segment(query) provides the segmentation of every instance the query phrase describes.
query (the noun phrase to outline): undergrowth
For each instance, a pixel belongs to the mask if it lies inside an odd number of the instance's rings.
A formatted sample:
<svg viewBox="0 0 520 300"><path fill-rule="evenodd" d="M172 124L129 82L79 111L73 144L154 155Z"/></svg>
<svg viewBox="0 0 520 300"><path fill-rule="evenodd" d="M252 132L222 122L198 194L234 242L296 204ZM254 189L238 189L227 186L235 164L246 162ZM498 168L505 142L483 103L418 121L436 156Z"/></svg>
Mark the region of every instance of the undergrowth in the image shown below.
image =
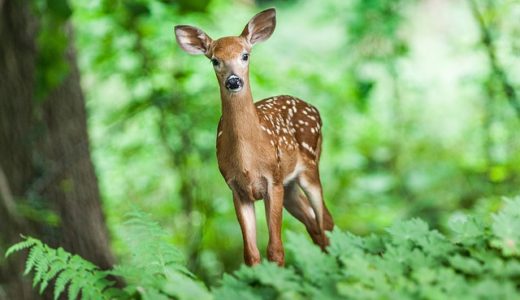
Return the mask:
<svg viewBox="0 0 520 300"><path fill-rule="evenodd" d="M244 266L232 274L225 274L218 286L208 288L184 267L182 257L177 249L166 241L166 233L144 213L136 212L129 216L124 226L127 231L130 258L108 271L103 271L89 262L60 248L54 249L29 236L8 250L6 256L28 248L25 274L31 274L35 288L41 293L47 288L52 288L56 299L65 292L69 299L222 299L438 299L520 299L520 197L513 199L505 200L502 209L491 218L485 219L469 215L458 215L449 222L451 232L446 236L435 230L430 229L426 223L418 219L400 222L387 229L384 234L361 237L336 229L330 235L331 244L327 253L323 253L304 236L288 233L287 251L288 263L284 269L265 261L252 268ZM115 288L114 276L120 277L126 284L124 288Z"/></svg>

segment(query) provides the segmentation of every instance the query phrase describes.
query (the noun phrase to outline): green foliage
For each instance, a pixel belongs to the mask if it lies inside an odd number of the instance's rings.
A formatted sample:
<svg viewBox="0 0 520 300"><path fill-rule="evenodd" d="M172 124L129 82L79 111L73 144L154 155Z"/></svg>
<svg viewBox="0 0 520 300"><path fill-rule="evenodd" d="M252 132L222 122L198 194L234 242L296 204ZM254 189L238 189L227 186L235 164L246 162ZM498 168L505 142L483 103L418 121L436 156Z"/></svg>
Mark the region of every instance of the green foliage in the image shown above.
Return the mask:
<svg viewBox="0 0 520 300"><path fill-rule="evenodd" d="M40 241L30 237L10 247L6 252L6 256L24 249L30 249L26 262L25 274L33 273L33 286L40 285L39 291L41 294L54 279L54 298L57 299L62 293L67 292L68 299L77 299L78 295L83 299L167 299L172 297L176 299L206 299L210 298L208 291L183 265L182 255L172 245L165 241L165 232L144 213L137 211L127 215L127 220L124 225L126 239L128 243L129 256L124 264L115 266L112 270L103 271L94 265L78 256L70 254L61 248L53 249ZM114 276L123 278L126 285L124 289L115 288Z"/></svg>
<svg viewBox="0 0 520 300"><path fill-rule="evenodd" d="M52 90L62 83L65 78L69 73L70 67L66 58L66 52L69 46L68 40L71 35L71 28L66 26L72 11L67 0L33 0L33 10L39 21L39 28L37 36L36 82L35 95L36 99L40 100L44 100Z"/></svg>
<svg viewBox="0 0 520 300"><path fill-rule="evenodd" d="M111 288L115 283L107 278L108 273L101 271L98 267L76 255L73 255L67 252L62 248L54 249L34 238L28 237L23 241L10 247L6 252L6 256L23 249L29 248L24 274L26 275L33 271L33 288L39 286L39 294L43 293L44 291L53 280L54 299L58 299L63 292L67 291L68 299L77 299L79 294L84 299L110 299L120 295L119 290Z"/></svg>
<svg viewBox="0 0 520 300"><path fill-rule="evenodd" d="M124 264L114 267L110 274L124 278L127 285L124 290L129 295L139 294L142 299L161 299L170 296L180 299L208 299L208 292L183 265L184 261L181 253L166 240L167 235L157 223L151 220L149 216L141 212L135 211L127 215L127 220L124 224L124 236L129 250L128 258Z"/></svg>
<svg viewBox="0 0 520 300"><path fill-rule="evenodd" d="M165 232L145 214L138 212L131 214L125 224L131 257L112 271L103 272L88 262L61 249L53 249L33 238L28 238L8 249L7 254L30 248L26 264L26 274L33 270L33 285L40 284L40 293L44 290L52 279L56 278L54 293L56 299L65 289L68 282L68 299L75 299L78 294L83 299L217 299L227 300L238 299L465 299L517 299L520 292L520 288L517 283L520 278L520 254L516 246L520 241L519 231L520 197L506 200L502 210L494 215L492 223L485 223L475 217L456 215L451 223L452 232L449 238L430 228L426 223L418 219L399 222L387 229L385 234L362 237L336 229L329 235L331 243L326 254L300 234L289 234L287 243L288 265L284 269L265 261L254 267L243 266L232 274L225 274L219 285L212 288L211 292L183 267L178 251L164 240ZM121 290L113 287L109 275L121 276L127 286Z"/></svg>
<svg viewBox="0 0 520 300"><path fill-rule="evenodd" d="M255 100L282 93L297 96L318 107L324 121L322 158L320 166L325 198L338 226L358 235L382 232L397 219L419 217L441 232L452 231L449 244L418 219L388 228L385 236L375 235L364 237L338 232L331 249L341 246L347 252L397 256L407 249L386 247L398 241L408 245L418 258L432 242L449 247L491 247L506 257L515 257L519 251L516 226L514 217L495 216L494 227L487 226L489 212L496 211L501 199L493 195L515 195L520 185L520 146L519 123L506 99L507 94L518 90L520 74L520 32L517 0L436 1L342 0L281 1L173 0L33 0L38 22L37 95L42 99L68 75L69 67L66 61L67 39L74 38L88 110L89 138L116 255L123 257L124 264L115 269L131 283L126 293L151 297L160 291L172 296L175 285L164 277L197 284L183 266L209 285L215 285L223 273L237 269L241 240L229 189L221 178L215 158L214 142L220 110L218 87L210 64L204 57L191 57L180 50L173 36L173 25L190 24L202 28L213 38L239 33L249 18L267 5L277 7L277 29L269 41L256 46L251 56L251 83ZM327 271L336 262L313 248L301 249L302 235L289 235L288 258L298 250L321 262L317 265L293 259L295 274L313 282L290 295L319 293L321 285L335 285ZM146 208L172 236L143 234L138 240L129 228L118 230L124 215L135 207ZM469 272L478 272L480 260L454 255L450 262ZM291 217L284 217L284 228L302 233L306 229ZM137 247L132 243L153 236L162 243L158 248L149 248L152 243ZM475 2L483 20L480 29L468 3ZM258 226L259 247L266 246L266 226ZM481 29L489 30L493 48L482 44ZM420 261L427 265L438 261L437 254L433 253ZM259 296L248 290L226 289L220 293L241 293ZM259 224L265 223L263 207L257 204ZM34 218L43 218L33 208L21 206ZM463 216L463 212L474 209L485 216ZM139 281L147 282L145 289L130 289ZM492 49L497 65L489 64ZM179 252L187 259L181 266ZM416 239L421 232L428 238ZM363 268L364 261L352 267ZM149 270L144 262L153 261ZM225 275L232 282L237 277ZM270 294L278 291L270 286Z"/></svg>
<svg viewBox="0 0 520 300"><path fill-rule="evenodd" d="M476 207L488 215L501 201L493 195L515 195L520 185L520 146L519 123L504 98L488 95L488 90L502 93L498 80L488 81L489 66L468 1L308 0L304 1L260 2L277 8L277 28L270 40L255 46L251 55L250 78L255 99L281 94L298 96L319 108L323 121L323 148L320 166L325 198L338 226L360 235L381 232L397 219L419 217L435 228L447 230L449 214L454 211L461 213ZM206 58L187 55L175 43L173 25L190 24L202 28L213 38L238 34L251 16L264 8L249 1L208 1L110 0L86 1L72 0L71 6L82 84L87 97L90 139L109 226L112 230L115 255L124 255L125 237L116 229L133 206L147 209L163 227L176 233L169 240L185 255L187 268L208 284L215 284L223 272L235 271L242 241L229 190L219 173L215 156L216 127L221 113L218 88L211 65ZM520 71L518 6L510 0L477 0L479 8L492 32L497 61L517 90ZM264 248L267 241L263 207L257 205L259 247ZM305 232L305 227L287 214L283 227L294 232ZM222 244L221 236L229 237L229 242Z"/></svg>
<svg viewBox="0 0 520 300"><path fill-rule="evenodd" d="M493 216L494 221L493 222L492 230L495 238L491 242L492 246L500 249L505 256L520 256L520 201L506 200L505 208L499 213Z"/></svg>

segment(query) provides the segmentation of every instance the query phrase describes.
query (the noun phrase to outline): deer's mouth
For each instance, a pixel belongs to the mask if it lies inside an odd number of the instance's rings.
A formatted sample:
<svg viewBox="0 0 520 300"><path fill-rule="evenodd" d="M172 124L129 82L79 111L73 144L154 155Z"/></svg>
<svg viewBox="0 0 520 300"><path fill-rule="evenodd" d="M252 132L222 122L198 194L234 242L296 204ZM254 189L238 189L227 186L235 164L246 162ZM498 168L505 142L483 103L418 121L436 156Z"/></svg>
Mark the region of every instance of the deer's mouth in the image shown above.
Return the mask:
<svg viewBox="0 0 520 300"><path fill-rule="evenodd" d="M237 92L241 90L243 86L243 82L241 78L233 74L226 79L225 86L227 90L233 92Z"/></svg>

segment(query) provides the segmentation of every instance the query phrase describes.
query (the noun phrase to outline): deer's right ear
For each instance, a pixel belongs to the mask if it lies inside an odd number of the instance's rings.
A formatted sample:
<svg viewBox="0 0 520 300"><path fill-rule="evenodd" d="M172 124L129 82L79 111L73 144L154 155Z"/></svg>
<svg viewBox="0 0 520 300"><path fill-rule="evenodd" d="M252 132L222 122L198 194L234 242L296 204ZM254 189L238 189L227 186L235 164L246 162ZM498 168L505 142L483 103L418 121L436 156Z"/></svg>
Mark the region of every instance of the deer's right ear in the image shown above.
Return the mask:
<svg viewBox="0 0 520 300"><path fill-rule="evenodd" d="M190 54L203 54L208 56L209 51L212 39L200 29L192 26L184 25L175 26L175 33L176 39L181 48Z"/></svg>

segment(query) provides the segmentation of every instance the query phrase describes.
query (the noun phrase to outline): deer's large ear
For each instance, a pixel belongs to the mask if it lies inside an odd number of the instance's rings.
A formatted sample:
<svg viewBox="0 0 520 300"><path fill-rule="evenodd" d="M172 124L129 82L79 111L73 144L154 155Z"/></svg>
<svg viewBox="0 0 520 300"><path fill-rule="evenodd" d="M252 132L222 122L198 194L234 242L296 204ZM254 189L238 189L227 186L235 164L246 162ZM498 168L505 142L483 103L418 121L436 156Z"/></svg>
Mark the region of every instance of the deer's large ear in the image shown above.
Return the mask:
<svg viewBox="0 0 520 300"><path fill-rule="evenodd" d="M241 34L241 36L249 42L251 46L259 42L261 42L267 39L271 36L274 31L276 24L276 11L274 8L270 8L259 13L253 17L245 27Z"/></svg>
<svg viewBox="0 0 520 300"><path fill-rule="evenodd" d="M207 56L209 51L212 40L209 36L200 29L192 26L184 25L175 26L175 34L177 42L183 50L190 54L203 54Z"/></svg>

